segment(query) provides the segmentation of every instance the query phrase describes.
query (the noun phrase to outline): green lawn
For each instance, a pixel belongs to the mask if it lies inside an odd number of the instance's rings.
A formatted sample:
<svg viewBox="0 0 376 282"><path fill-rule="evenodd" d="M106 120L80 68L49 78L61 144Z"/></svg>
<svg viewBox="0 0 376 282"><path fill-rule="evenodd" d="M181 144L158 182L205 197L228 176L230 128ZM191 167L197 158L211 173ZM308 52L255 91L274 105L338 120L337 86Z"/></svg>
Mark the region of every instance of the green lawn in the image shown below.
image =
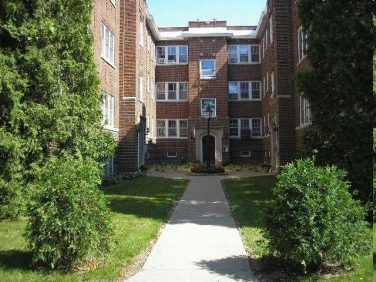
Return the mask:
<svg viewBox="0 0 376 282"><path fill-rule="evenodd" d="M251 257L257 272L261 274L264 278L268 277L269 281L328 281L315 276L305 277L299 277L295 274L280 270L282 269L275 261L272 265L262 258L266 256L265 240L262 235L262 231L265 226L264 217L267 206L270 201L272 195L271 190L274 186L277 179L273 176L262 176L258 177L235 179L229 179L221 181L223 186L234 217L239 224L240 228L247 250ZM372 254L359 260L358 265L355 272L344 274L338 277L332 277L329 281L341 282L354 281L361 281L370 282L374 281L372 275Z"/></svg>
<svg viewBox="0 0 376 282"><path fill-rule="evenodd" d="M113 213L112 219L115 227L112 250L105 265L93 270L81 273L62 274L56 271L48 272L39 270L35 271L29 268L30 258L30 253L27 248L26 243L22 235L26 224L26 219L10 222L6 221L0 222L0 281L72 281L116 281L125 276L126 267L132 264L136 256L152 246L152 241L156 239L159 231L168 218L175 201L181 197L187 186L189 180L145 177L134 179L109 187L105 191L109 206Z"/></svg>

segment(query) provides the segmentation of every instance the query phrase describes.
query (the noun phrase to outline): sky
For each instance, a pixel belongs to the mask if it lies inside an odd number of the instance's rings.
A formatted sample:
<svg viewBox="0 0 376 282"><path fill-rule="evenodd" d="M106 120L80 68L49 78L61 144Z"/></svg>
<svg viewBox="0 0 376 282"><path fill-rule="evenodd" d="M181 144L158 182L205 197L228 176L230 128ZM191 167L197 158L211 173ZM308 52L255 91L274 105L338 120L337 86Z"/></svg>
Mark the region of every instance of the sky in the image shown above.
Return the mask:
<svg viewBox="0 0 376 282"><path fill-rule="evenodd" d="M227 25L257 25L261 14L266 5L266 0L146 0L150 12L155 20L157 27L184 27L188 26L188 21L205 20L213 20L214 18L218 20L227 20Z"/></svg>

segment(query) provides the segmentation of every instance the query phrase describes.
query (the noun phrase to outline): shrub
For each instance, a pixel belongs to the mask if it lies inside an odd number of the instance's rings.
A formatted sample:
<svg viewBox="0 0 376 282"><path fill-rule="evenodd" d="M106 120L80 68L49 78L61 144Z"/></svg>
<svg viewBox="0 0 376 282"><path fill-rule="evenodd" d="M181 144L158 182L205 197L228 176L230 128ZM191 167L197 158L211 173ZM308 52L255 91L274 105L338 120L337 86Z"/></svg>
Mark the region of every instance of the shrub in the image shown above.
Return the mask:
<svg viewBox="0 0 376 282"><path fill-rule="evenodd" d="M102 181L102 187L107 187L111 185L117 184L126 180L141 177L142 175L142 173L136 172L124 172L120 173L112 175L103 176Z"/></svg>
<svg viewBox="0 0 376 282"><path fill-rule="evenodd" d="M55 269L68 270L79 264L83 264L88 262L97 264L104 252L108 251L110 238L112 231L109 219L109 211L106 206L104 195L99 189L101 169L96 162L89 159L83 160L75 160L71 158L52 158L44 167L36 170L37 179L34 186L35 192L35 201L30 208L30 220L26 230L26 235L33 254L32 260L34 265Z"/></svg>
<svg viewBox="0 0 376 282"><path fill-rule="evenodd" d="M195 165L197 166L192 167L191 169L191 173L198 173L209 174L224 173L225 171L223 167L211 166Z"/></svg>
<svg viewBox="0 0 376 282"><path fill-rule="evenodd" d="M349 265L355 257L367 253L370 246L370 237L365 218L365 211L358 201L354 200L349 192L349 184L344 180L345 172L334 167L315 167L312 159L304 159L284 166L281 173L278 177L277 185L273 190L273 203L270 208L266 222L265 237L269 240L268 249L274 255L294 263L302 265L304 271L314 271L329 262L341 266Z"/></svg>

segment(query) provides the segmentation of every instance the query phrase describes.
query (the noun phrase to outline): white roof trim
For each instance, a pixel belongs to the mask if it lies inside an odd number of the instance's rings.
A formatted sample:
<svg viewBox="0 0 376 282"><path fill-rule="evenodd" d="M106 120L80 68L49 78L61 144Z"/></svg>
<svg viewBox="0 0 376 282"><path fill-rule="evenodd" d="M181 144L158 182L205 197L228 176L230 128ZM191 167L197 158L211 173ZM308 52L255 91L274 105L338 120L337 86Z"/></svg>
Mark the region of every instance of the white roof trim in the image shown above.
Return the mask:
<svg viewBox="0 0 376 282"><path fill-rule="evenodd" d="M244 39L252 38L256 38L258 31L249 29L245 30L228 30L227 28L219 27L211 28L191 28L187 31L160 31L160 40L183 40L187 38L198 37L220 37L241 38L246 38Z"/></svg>

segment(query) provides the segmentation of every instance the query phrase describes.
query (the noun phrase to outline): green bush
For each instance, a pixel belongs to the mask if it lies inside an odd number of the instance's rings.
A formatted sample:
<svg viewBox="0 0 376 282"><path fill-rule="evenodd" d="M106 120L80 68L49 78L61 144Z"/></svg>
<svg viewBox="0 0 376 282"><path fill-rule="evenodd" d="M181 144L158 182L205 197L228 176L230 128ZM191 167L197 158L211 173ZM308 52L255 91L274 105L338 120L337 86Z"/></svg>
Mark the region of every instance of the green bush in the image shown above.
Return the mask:
<svg viewBox="0 0 376 282"><path fill-rule="evenodd" d="M103 192L98 189L101 179L101 169L96 162L89 159L83 160L76 160L72 158L54 158L50 159L44 167L36 170L37 179L34 186L35 192L35 197L30 209L30 220L26 231L26 235L33 254L32 260L34 265L55 269L68 270L78 265L88 264L97 265L105 252L108 251L112 229L110 224L109 211L106 205Z"/></svg>
<svg viewBox="0 0 376 282"><path fill-rule="evenodd" d="M351 265L354 258L368 252L371 244L371 238L365 219L365 211L358 201L354 200L349 192L349 184L344 180L345 172L334 167L316 167L312 159L304 159L285 165L277 179L277 184L273 191L273 203L270 207L266 222L265 237L269 240L268 248L272 255L285 259L295 264L302 266L304 271L314 271L328 263L343 266Z"/></svg>

